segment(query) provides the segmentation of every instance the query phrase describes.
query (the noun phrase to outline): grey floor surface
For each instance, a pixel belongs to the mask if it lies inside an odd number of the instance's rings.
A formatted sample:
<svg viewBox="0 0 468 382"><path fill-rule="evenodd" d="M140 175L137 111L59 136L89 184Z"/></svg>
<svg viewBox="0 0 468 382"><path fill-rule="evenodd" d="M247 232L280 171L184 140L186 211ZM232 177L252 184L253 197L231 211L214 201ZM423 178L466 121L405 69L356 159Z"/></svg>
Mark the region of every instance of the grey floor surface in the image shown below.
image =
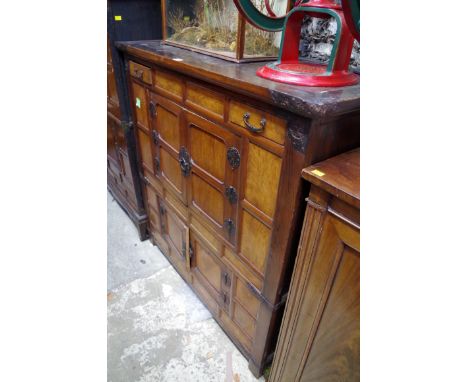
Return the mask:
<svg viewBox="0 0 468 382"><path fill-rule="evenodd" d="M148 241L140 242L136 229L130 220L110 194L108 195L108 382L151 382L156 381L179 382L239 382L264 381L263 377L257 380L248 369L248 363L211 316L209 312L176 272L158 249Z"/></svg>

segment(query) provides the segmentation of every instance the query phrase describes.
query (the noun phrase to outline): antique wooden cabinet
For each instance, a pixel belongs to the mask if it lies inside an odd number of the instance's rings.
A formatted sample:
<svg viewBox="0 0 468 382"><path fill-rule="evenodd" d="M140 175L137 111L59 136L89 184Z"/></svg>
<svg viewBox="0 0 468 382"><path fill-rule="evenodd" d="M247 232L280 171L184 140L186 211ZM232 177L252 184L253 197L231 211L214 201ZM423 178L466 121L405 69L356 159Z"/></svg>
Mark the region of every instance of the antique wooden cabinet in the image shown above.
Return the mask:
<svg viewBox="0 0 468 382"><path fill-rule="evenodd" d="M117 43L118 48L125 54L141 174L149 220L151 238L168 258L180 274L204 302L220 325L249 359L250 370L257 376L271 360L287 292L304 209L305 190L301 178L301 169L308 165L359 145L359 86L341 89L301 89L260 79L254 75L259 63L237 64L163 44L159 41Z"/></svg>
<svg viewBox="0 0 468 382"><path fill-rule="evenodd" d="M143 201L136 160L135 142L128 104L128 94L124 78L124 67L122 59L114 45L115 40L129 40L153 38L161 37L161 13L159 1L151 0L109 0L107 3L108 7L107 62L107 159L108 189L134 222L142 239L147 238L147 216Z"/></svg>
<svg viewBox="0 0 468 382"><path fill-rule="evenodd" d="M333 381L356 382L360 380L359 364L360 358L360 222L359 214L360 200L359 186L360 172L359 148L307 168L303 172L303 177L311 184L298 254L270 378L270 382L329 382Z"/></svg>

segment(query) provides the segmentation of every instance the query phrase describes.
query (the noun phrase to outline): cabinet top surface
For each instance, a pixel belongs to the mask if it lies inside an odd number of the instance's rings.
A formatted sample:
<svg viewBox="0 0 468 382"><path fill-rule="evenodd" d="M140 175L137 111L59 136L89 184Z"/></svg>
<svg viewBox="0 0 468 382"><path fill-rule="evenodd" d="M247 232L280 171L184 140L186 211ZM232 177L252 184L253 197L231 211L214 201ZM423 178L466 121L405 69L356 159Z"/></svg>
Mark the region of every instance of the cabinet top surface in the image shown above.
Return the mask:
<svg viewBox="0 0 468 382"><path fill-rule="evenodd" d="M163 44L160 40L147 40L144 41L116 42L117 48L141 59L223 87L242 94L247 95L300 115L307 117L331 117L348 113L359 110L360 98L360 85L335 88L326 88L295 86L267 80L256 76L256 70L266 62L246 63L238 64L192 51Z"/></svg>
<svg viewBox="0 0 468 382"><path fill-rule="evenodd" d="M302 174L304 179L352 205L359 208L360 204L360 148L347 152L303 169Z"/></svg>

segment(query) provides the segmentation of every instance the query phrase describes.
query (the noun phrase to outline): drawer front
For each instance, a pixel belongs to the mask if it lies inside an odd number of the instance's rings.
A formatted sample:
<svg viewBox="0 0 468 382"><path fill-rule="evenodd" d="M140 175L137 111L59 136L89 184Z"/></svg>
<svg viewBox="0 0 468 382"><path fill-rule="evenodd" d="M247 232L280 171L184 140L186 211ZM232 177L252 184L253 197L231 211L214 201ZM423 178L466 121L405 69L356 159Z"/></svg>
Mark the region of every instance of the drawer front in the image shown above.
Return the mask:
<svg viewBox="0 0 468 382"><path fill-rule="evenodd" d="M161 70L157 69L155 75L154 84L154 88L160 93L166 96L179 102L182 102L183 96L183 81L179 77Z"/></svg>
<svg viewBox="0 0 468 382"><path fill-rule="evenodd" d="M136 63L132 61L129 62L130 74L131 76L140 80L150 85L152 84L152 76L151 69L147 67L137 63Z"/></svg>
<svg viewBox="0 0 468 382"><path fill-rule="evenodd" d="M194 110L206 115L212 119L222 121L224 117L225 96L219 93L191 82L187 82L186 100L186 104Z"/></svg>
<svg viewBox="0 0 468 382"><path fill-rule="evenodd" d="M250 132L254 135L263 137L276 143L284 146L286 130L286 121L273 115L236 101L231 101L229 109L229 121L235 125L243 128Z"/></svg>

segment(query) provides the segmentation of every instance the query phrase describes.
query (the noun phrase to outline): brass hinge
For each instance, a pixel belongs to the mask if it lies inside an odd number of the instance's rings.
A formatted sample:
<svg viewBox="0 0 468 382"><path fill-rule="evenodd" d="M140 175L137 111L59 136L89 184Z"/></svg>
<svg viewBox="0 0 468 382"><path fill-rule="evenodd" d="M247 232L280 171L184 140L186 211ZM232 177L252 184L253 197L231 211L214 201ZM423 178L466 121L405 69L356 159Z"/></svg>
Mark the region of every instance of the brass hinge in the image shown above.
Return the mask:
<svg viewBox="0 0 468 382"><path fill-rule="evenodd" d="M229 307L230 302L230 298L228 294L226 292L222 292L222 301L224 305L226 308Z"/></svg>
<svg viewBox="0 0 468 382"><path fill-rule="evenodd" d="M224 220L224 225L223 223L224 228L227 232L230 238L234 233L235 231L235 224L233 220L229 218Z"/></svg>
<svg viewBox="0 0 468 382"><path fill-rule="evenodd" d="M140 177L144 183L145 185L149 185L150 184L149 179L145 176L144 175L144 174L140 172Z"/></svg>
<svg viewBox="0 0 468 382"><path fill-rule="evenodd" d="M160 161L159 157L155 157L154 159L155 165L156 170L159 171L160 169Z"/></svg>
<svg viewBox="0 0 468 382"><path fill-rule="evenodd" d="M191 162L191 158L189 153L187 149L185 147L181 147L179 154L179 162L182 173L184 177L188 177L190 174L192 166Z"/></svg>
<svg viewBox="0 0 468 382"><path fill-rule="evenodd" d="M160 144L159 143L159 135L157 131L156 130L152 130L152 135L153 143L156 145Z"/></svg>
<svg viewBox="0 0 468 382"><path fill-rule="evenodd" d="M133 121L129 120L131 121L121 121L121 126L124 131L124 132L131 131L133 129L134 125Z"/></svg>
<svg viewBox="0 0 468 382"><path fill-rule="evenodd" d="M222 275L222 282L223 282L225 286L230 287L231 283L231 280L228 272L224 271Z"/></svg>
<svg viewBox="0 0 468 382"><path fill-rule="evenodd" d="M153 101L150 101L149 104L149 109L151 118L155 118L157 116L157 112L156 105Z"/></svg>
<svg viewBox="0 0 468 382"><path fill-rule="evenodd" d="M238 197L236 188L232 186L228 186L225 190L225 195L231 204L233 204L237 202Z"/></svg>

